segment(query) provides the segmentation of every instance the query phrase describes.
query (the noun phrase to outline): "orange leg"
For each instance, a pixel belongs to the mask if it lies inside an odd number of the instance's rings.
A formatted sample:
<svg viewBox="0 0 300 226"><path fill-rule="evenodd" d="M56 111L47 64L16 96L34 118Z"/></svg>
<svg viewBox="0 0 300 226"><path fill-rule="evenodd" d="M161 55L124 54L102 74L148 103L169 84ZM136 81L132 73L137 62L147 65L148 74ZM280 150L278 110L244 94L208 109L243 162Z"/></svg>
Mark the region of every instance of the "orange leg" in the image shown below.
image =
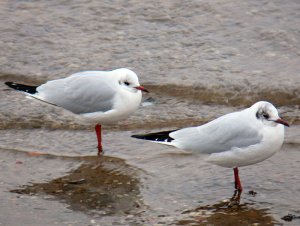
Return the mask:
<svg viewBox="0 0 300 226"><path fill-rule="evenodd" d="M234 172L235 184L235 191L233 196L230 201L229 206L235 205L240 203L240 200L241 194L243 190L239 176L238 169L236 166L234 169L233 167Z"/></svg>
<svg viewBox="0 0 300 226"><path fill-rule="evenodd" d="M95 126L96 136L97 134L98 146L98 156L100 156L103 151L102 144L102 137L101 130L101 126L102 125L98 124Z"/></svg>
<svg viewBox="0 0 300 226"><path fill-rule="evenodd" d="M236 166L233 170L234 170L235 184L235 189L237 189L239 193L242 193L243 189L241 184L239 176L238 169Z"/></svg>

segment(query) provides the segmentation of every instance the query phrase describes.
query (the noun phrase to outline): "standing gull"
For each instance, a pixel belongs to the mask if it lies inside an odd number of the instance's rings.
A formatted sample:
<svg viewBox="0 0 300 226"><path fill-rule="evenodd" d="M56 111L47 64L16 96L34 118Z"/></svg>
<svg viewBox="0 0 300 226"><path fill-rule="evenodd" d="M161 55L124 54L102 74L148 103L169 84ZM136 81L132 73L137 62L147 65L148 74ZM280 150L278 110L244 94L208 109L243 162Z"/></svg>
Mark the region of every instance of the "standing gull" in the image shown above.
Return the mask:
<svg viewBox="0 0 300 226"><path fill-rule="evenodd" d="M270 157L278 151L279 151L283 143L284 137L284 126L289 126L289 124L280 118L277 110L271 103L264 101L260 101L248 108L241 111L230 113L220 117L206 124L196 127L192 127L171 131L154 133L142 135L133 135L132 137L148 140L177 147L178 148L196 153L209 154L207 161L220 166L225 167L233 168L234 172L235 186L235 192L232 200L239 201L243 189L241 183L238 172L238 167L246 166L260 162Z"/></svg>
<svg viewBox="0 0 300 226"><path fill-rule="evenodd" d="M102 151L101 124L114 123L122 119L129 117L133 112L137 110L141 102L142 95L142 91L148 92L144 87L140 85L137 75L132 71L126 68L122 68L111 71L86 71L73 74L65 78L49 81L39 86L32 86L20 84L13 82L5 82L6 85L16 90L21 91L34 98L42 101L65 109L80 117L84 121L90 124L96 124L95 129L98 141L98 155L100 155Z"/></svg>

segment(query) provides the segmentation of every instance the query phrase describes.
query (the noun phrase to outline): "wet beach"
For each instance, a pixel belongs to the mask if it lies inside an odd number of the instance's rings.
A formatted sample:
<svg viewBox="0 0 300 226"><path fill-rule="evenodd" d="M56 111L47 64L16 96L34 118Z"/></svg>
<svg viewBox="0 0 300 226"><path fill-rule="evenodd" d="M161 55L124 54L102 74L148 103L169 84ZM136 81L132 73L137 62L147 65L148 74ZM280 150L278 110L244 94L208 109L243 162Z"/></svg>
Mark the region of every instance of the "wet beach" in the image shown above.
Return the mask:
<svg viewBox="0 0 300 226"><path fill-rule="evenodd" d="M300 43L300 2L295 0L281 1L187 1L142 2L138 1L12 1L0 1L0 44L1 50L0 91L0 195L2 202L0 209L0 225L185 225L300 225L299 177L300 147L300 79L299 75ZM203 124L224 114L247 107L259 100L268 100L278 108L281 116L292 125L286 129L284 145L278 153L265 161L254 165L240 168L240 176L245 189L239 206L228 208L227 201L233 194L233 171L206 163L202 157L169 147L131 138L135 134L168 130ZM143 105L131 117L114 125L104 126L104 156L98 159L94 129L75 120L69 112L29 99L5 86L4 81L11 81L38 85L48 80L60 78L83 70L110 70L121 67L130 68L138 74L140 81L151 93L143 95ZM257 195L249 194L253 190Z"/></svg>

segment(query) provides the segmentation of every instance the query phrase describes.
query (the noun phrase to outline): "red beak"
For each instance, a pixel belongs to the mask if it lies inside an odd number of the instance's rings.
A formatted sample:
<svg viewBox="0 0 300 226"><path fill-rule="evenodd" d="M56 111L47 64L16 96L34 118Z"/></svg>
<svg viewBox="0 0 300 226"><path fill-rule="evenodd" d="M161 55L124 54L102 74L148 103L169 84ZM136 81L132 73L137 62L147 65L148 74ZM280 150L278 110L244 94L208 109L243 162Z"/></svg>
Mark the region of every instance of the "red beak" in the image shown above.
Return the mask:
<svg viewBox="0 0 300 226"><path fill-rule="evenodd" d="M285 121L280 118L276 120L275 121L275 122L283 125L289 127L289 124Z"/></svg>
<svg viewBox="0 0 300 226"><path fill-rule="evenodd" d="M140 90L144 92L150 93L149 92L149 91L142 86L138 86L133 88L136 88L134 89Z"/></svg>

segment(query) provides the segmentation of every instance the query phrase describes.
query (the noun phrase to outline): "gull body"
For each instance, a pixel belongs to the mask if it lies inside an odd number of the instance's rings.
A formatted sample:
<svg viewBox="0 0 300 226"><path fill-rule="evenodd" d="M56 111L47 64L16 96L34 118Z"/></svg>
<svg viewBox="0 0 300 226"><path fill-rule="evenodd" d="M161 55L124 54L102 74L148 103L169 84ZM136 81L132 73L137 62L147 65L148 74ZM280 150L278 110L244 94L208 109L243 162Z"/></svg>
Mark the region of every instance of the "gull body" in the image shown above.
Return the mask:
<svg viewBox="0 0 300 226"><path fill-rule="evenodd" d="M137 75L131 70L125 68L121 68L111 71L85 71L73 74L65 78L49 81L39 86L31 86L20 84L13 82L6 82L6 85L14 89L21 91L34 98L39 100L65 109L73 113L76 118L90 124L96 124L96 131L98 139L98 147L99 153L102 152L101 133L101 124L106 124L115 123L130 116L133 112L137 110L141 102L142 96L142 91L147 91L144 87L140 85Z"/></svg>
<svg viewBox="0 0 300 226"><path fill-rule="evenodd" d="M201 126L188 128L175 131L168 135L174 139L170 143L170 144L181 149L197 153L210 154L207 159L207 161L223 167L231 167L229 168L251 165L262 161L270 157L278 151L279 151L283 143L284 137L284 126L276 121L279 117L277 111L274 106L266 102L258 102L251 107L241 111L228 114ZM257 113L259 109L263 109L271 115L273 121L268 121Z"/></svg>
<svg viewBox="0 0 300 226"><path fill-rule="evenodd" d="M211 163L224 167L234 168L235 178L235 186L239 191L239 195L242 191L242 187L238 175L238 167L246 166L260 162L270 157L281 149L284 139L284 126L290 126L279 117L277 109L270 103L265 101L259 101L248 108L243 110L227 114L201 126L185 128L173 131L169 131L142 135L133 135L133 137L169 145L194 153L207 154L206 160Z"/></svg>

